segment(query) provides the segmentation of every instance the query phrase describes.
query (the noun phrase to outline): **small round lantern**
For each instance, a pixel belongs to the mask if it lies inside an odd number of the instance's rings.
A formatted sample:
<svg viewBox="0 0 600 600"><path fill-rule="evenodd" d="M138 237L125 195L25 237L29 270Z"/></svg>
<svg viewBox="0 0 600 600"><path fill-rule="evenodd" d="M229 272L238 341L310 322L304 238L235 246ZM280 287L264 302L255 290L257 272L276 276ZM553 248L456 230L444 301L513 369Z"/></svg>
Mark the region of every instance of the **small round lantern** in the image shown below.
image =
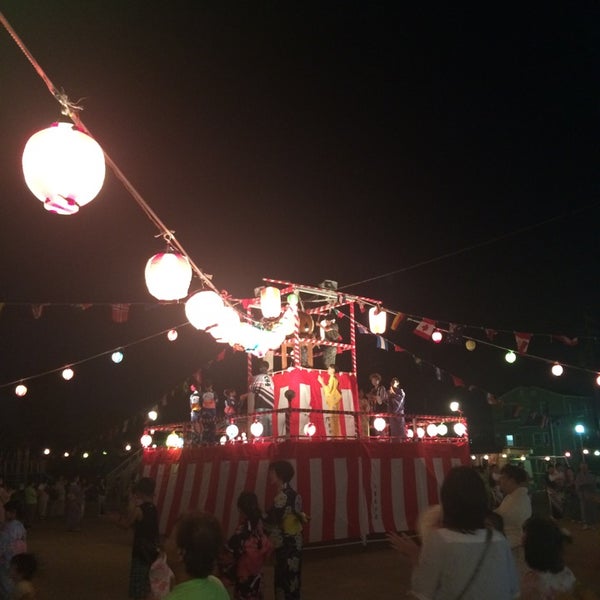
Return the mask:
<svg viewBox="0 0 600 600"><path fill-rule="evenodd" d="M564 371L563 366L558 363L554 363L551 369L551 373L555 376L557 376L557 377L562 375Z"/></svg>
<svg viewBox="0 0 600 600"><path fill-rule="evenodd" d="M304 434L309 437L311 437L315 435L316 431L316 427L311 421L304 426Z"/></svg>
<svg viewBox="0 0 600 600"><path fill-rule="evenodd" d="M145 434L141 436L140 440L141 444L144 448L148 448L152 442L152 436L148 434Z"/></svg>
<svg viewBox="0 0 600 600"><path fill-rule="evenodd" d="M371 333L376 334L382 334L386 332L387 313L378 306L373 306L369 311L369 326Z"/></svg>
<svg viewBox="0 0 600 600"><path fill-rule="evenodd" d="M176 252L166 252L154 255L147 262L145 269L145 279L148 291L153 296L159 300L164 301L172 301L181 299L187 296L192 277L192 268L186 256Z"/></svg>
<svg viewBox="0 0 600 600"><path fill-rule="evenodd" d="M506 362L507 362L510 364L514 363L516 360L516 354L511 350L506 353L505 358Z"/></svg>
<svg viewBox="0 0 600 600"><path fill-rule="evenodd" d="M38 132L29 139L24 149L22 160L22 166L26 184L34 195L42 202L47 210L57 214L68 215L76 213L80 208L94 199L102 187L105 175L105 167L104 154L99 144L92 138L69 123L55 123L50 127Z"/></svg>
<svg viewBox="0 0 600 600"><path fill-rule="evenodd" d="M183 445L183 438L178 435L177 432L173 431L167 437L165 442L167 447L174 448L181 448Z"/></svg>
<svg viewBox="0 0 600 600"><path fill-rule="evenodd" d="M231 422L227 427L225 431L225 432L229 439L233 441L237 437L239 433L239 429L237 425L233 422Z"/></svg>
<svg viewBox="0 0 600 600"><path fill-rule="evenodd" d="M444 423L440 423L437 427L437 431L438 435L443 436L445 436L448 432L448 428L446 424Z"/></svg>
<svg viewBox="0 0 600 600"><path fill-rule="evenodd" d="M148 419L151 421L156 421L158 417L158 414L156 410L150 410L147 414Z"/></svg>
<svg viewBox="0 0 600 600"><path fill-rule="evenodd" d="M476 342L474 340L470 339L469 339L465 342L465 346L468 351L472 351L475 350L476 346Z"/></svg>
<svg viewBox="0 0 600 600"><path fill-rule="evenodd" d="M387 425L386 420L382 417L379 416L374 419L373 424L374 429L380 433L384 431Z"/></svg>
<svg viewBox="0 0 600 600"><path fill-rule="evenodd" d="M263 434L264 428L261 422L257 419L256 418L250 427L250 431L255 438L259 438Z"/></svg>
<svg viewBox="0 0 600 600"><path fill-rule="evenodd" d="M189 298L185 304L185 313L188 320L196 329L203 330L212 325L217 324L219 311L223 309L224 305L222 298L215 291L205 290L196 293Z"/></svg>
<svg viewBox="0 0 600 600"><path fill-rule="evenodd" d="M74 371L70 367L66 367L68 368L63 369L62 374L63 379L66 381L70 381L74 376Z"/></svg>
<svg viewBox="0 0 600 600"><path fill-rule="evenodd" d="M111 358L112 362L116 364L117 364L121 363L124 357L123 353L121 350L117 350L112 353Z"/></svg>
<svg viewBox="0 0 600 600"><path fill-rule="evenodd" d="M176 329L172 329L168 331L167 335L167 339L172 342L178 339L178 333Z"/></svg>
<svg viewBox="0 0 600 600"><path fill-rule="evenodd" d="M455 424L453 428L455 433L460 437L464 436L466 432L466 427L462 422L455 423Z"/></svg>
<svg viewBox="0 0 600 600"><path fill-rule="evenodd" d="M438 435L438 427L435 423L431 423L427 425L426 431L428 436L430 437L434 437Z"/></svg>
<svg viewBox="0 0 600 600"><path fill-rule="evenodd" d="M15 392L16 396L21 397L25 396L28 392L28 388L23 384L20 384L15 387Z"/></svg>

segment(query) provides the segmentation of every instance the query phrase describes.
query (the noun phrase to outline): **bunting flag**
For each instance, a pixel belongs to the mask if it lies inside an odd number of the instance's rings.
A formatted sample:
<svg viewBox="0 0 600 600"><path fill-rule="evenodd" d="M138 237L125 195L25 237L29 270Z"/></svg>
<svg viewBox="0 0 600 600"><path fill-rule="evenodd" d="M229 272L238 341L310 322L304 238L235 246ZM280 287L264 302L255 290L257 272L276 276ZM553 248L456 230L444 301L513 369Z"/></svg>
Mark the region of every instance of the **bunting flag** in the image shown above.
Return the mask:
<svg viewBox="0 0 600 600"><path fill-rule="evenodd" d="M395 352L405 352L405 349L395 344L393 346Z"/></svg>
<svg viewBox="0 0 600 600"><path fill-rule="evenodd" d="M487 328L485 328L484 331L487 338L492 342L498 333L498 331L493 329Z"/></svg>
<svg viewBox="0 0 600 600"><path fill-rule="evenodd" d="M515 332L515 337L517 348L518 353L523 354L527 353L529 343L533 335L530 333Z"/></svg>
<svg viewBox="0 0 600 600"><path fill-rule="evenodd" d="M569 338L568 336L562 335L552 335L551 338L555 340L559 341L568 346L574 346L578 344L578 339L577 337L573 338Z"/></svg>
<svg viewBox="0 0 600 600"><path fill-rule="evenodd" d="M400 313L397 313L392 322L390 326L392 330L396 331L403 320L404 320L405 316L404 314L399 312Z"/></svg>
<svg viewBox="0 0 600 600"><path fill-rule="evenodd" d="M366 334L370 333L369 332L369 329L365 326L358 322L356 322L356 327L359 333Z"/></svg>
<svg viewBox="0 0 600 600"><path fill-rule="evenodd" d="M451 375L452 380L455 387L464 387L465 385L464 381L460 378L454 375Z"/></svg>
<svg viewBox="0 0 600 600"><path fill-rule="evenodd" d="M413 331L414 334L419 336L425 339L430 339L433 332L435 330L436 324L434 320L426 318L423 319L417 326Z"/></svg>
<svg viewBox="0 0 600 600"><path fill-rule="evenodd" d="M378 334L376 337L377 348L379 349L388 350L389 346L389 344L387 340Z"/></svg>
<svg viewBox="0 0 600 600"><path fill-rule="evenodd" d="M127 322L130 304L119 303L111 305L112 311L112 318L113 322L118 323L123 323Z"/></svg>

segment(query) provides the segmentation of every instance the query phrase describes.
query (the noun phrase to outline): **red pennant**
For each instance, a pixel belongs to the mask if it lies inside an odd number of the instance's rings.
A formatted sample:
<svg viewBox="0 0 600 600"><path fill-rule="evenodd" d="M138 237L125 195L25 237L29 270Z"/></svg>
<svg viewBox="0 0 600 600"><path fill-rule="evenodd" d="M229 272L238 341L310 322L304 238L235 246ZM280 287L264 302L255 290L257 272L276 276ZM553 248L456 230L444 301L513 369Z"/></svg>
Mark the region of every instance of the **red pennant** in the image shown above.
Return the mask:
<svg viewBox="0 0 600 600"><path fill-rule="evenodd" d="M130 304L112 304L112 318L113 322L118 323L122 323L127 322Z"/></svg>
<svg viewBox="0 0 600 600"><path fill-rule="evenodd" d="M487 328L485 329L484 329L486 336L490 341L493 341L495 337L498 333L498 331L493 329Z"/></svg>
<svg viewBox="0 0 600 600"><path fill-rule="evenodd" d="M451 375L453 383L455 387L463 387L465 386L464 381L460 378L454 375Z"/></svg>
<svg viewBox="0 0 600 600"><path fill-rule="evenodd" d="M435 321L431 319L424 318L417 326L413 331L414 334L419 336L425 339L430 339L431 335L434 331L436 327Z"/></svg>
<svg viewBox="0 0 600 600"><path fill-rule="evenodd" d="M517 348L518 353L523 354L527 353L529 343L533 335L530 333L515 332L515 337Z"/></svg>

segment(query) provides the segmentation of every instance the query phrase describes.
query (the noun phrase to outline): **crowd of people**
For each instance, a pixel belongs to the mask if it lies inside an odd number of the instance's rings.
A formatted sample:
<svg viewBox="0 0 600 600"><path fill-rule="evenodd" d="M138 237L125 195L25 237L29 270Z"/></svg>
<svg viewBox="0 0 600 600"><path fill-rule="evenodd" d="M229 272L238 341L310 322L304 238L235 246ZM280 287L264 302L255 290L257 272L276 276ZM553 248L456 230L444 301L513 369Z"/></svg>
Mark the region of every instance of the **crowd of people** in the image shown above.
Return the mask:
<svg viewBox="0 0 600 600"><path fill-rule="evenodd" d="M565 562L565 547L572 539L554 516L533 514L528 472L520 465L506 464L485 467L457 466L447 472L440 490L440 503L430 507L418 517L416 536L393 532L387 534L390 544L412 565L411 594L418 598L470 600L481 599L566 600L571 599L598 600L596 596L578 580ZM201 511L186 512L179 517L168 537L159 535L159 515L154 501L155 481L147 476L133 482L126 511L107 513L107 520L132 532L129 584L129 597L135 600L184 600L199 598L215 600L262 600L265 595L264 567L268 560L273 566L273 587L276 600L301 600L303 530L309 518L302 510L302 499L293 485L295 470L288 460L270 462L268 471L272 492L268 507L261 507L254 491L244 490L238 495L239 522L233 534L227 538L215 516ZM8 490L0 480L0 494L3 511L0 532L0 600L36 600L33 581L37 568L36 556L27 551L26 502L19 502L17 490ZM65 524L70 530L69 503L80 497L76 488L82 489L82 479L74 476L65 486ZM586 467L580 467L579 487L587 494L596 494L597 482Z"/></svg>

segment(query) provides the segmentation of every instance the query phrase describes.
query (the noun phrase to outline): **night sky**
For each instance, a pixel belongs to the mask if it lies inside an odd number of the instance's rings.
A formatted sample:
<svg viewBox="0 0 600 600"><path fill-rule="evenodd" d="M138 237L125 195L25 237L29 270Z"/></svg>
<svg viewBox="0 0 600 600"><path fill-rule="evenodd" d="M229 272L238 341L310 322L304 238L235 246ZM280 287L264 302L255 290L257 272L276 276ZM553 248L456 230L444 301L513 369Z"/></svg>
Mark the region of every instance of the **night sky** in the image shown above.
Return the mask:
<svg viewBox="0 0 600 600"><path fill-rule="evenodd" d="M481 344L471 353L461 344L436 346L415 336L410 318L385 337L407 352L377 351L373 336L359 336L359 384L366 387L371 370L404 380L409 412L437 411L453 391L447 374L457 375L475 390L467 402L485 404L485 391L498 396L518 385L533 385L565 393L593 395L595 376L587 370L600 370L598 199L600 57L598 4L584 2L543 9L503 6L505 12L443 4L407 8L396 2L201 2L8 0L0 9L55 86L85 107L80 119L216 286L239 298L249 298L264 276L312 285L331 278L346 292L379 299L388 310L465 326L465 334L486 341L483 327L500 331L493 342L503 348L515 347L514 331L534 333L528 354L574 366L560 379L549 376L549 363L525 357L508 367L501 350ZM61 118L59 105L6 31L0 28L0 218L1 238L0 267L0 447L23 441L71 446L102 433L154 404L222 350L205 334L186 327L183 306L159 306L146 291L143 273L147 258L163 249L158 232L110 170L98 198L71 218L48 213L25 186L20 161L28 137ZM245 385L245 356L230 354L209 373L220 387ZM111 304L131 303L128 322L111 322ZM51 371L80 360L74 380L66 383ZM30 377L28 396L18 400L10 383ZM115 367L104 353L125 345L126 361ZM169 408L171 418L187 418L187 397ZM155 334L182 324L175 344ZM580 339L572 348L550 338L560 334ZM34 319L31 304L45 304L41 318Z"/></svg>

